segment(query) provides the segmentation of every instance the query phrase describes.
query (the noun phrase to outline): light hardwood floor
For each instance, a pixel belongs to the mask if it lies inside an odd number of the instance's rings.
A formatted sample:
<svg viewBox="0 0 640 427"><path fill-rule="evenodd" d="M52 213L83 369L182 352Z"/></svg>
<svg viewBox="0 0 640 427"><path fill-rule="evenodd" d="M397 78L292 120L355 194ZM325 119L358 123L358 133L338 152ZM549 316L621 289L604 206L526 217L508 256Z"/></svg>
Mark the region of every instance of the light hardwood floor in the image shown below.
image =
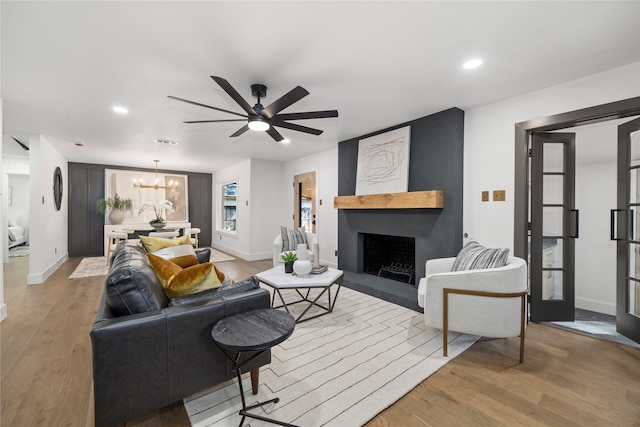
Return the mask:
<svg viewBox="0 0 640 427"><path fill-rule="evenodd" d="M524 364L518 364L518 338L500 340L482 339L368 423L368 427L396 426L400 427L525 425L534 426L640 426L640 349L581 335L542 324L530 324L527 330ZM27 286L28 258L15 257L5 266L4 289L9 315L0 325L1 413L0 425L5 426L93 426L93 398L89 333L102 289L104 277L67 280L81 259L69 259L43 284ZM127 423L131 426L190 426L183 405L179 403ZM234 279L240 279L270 267L270 260L251 262L239 260L219 264L220 268Z"/></svg>

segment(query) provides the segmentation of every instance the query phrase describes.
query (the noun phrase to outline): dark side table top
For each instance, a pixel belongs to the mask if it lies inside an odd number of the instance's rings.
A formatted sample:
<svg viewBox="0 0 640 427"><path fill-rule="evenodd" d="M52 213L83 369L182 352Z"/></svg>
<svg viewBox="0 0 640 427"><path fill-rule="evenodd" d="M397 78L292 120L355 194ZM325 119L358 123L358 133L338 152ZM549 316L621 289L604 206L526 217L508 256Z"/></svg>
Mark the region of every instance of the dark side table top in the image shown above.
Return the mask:
<svg viewBox="0 0 640 427"><path fill-rule="evenodd" d="M222 319L213 326L211 334L214 341L223 350L243 352L248 351L262 351L270 348L286 340L294 332L295 322L293 316L286 312L269 308L267 309L258 309L236 314Z"/></svg>

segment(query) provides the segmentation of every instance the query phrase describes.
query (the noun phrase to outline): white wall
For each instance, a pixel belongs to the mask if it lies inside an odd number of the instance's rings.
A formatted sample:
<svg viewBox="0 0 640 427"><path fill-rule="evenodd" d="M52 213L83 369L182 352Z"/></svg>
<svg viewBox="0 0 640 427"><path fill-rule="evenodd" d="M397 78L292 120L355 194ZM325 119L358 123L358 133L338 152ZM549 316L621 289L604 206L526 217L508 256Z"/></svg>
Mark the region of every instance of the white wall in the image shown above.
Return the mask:
<svg viewBox="0 0 640 427"><path fill-rule="evenodd" d="M29 143L30 151L30 169L31 173L30 186L30 212L29 216L30 232L30 262L29 275L27 279L28 284L43 283L68 257L68 245L67 241L68 233L68 165L66 159L42 136L32 136ZM53 177L56 166L61 168L63 180L63 195L61 209L57 212L53 199Z"/></svg>
<svg viewBox="0 0 640 427"><path fill-rule="evenodd" d="M630 98L640 96L640 63L633 64L539 91L465 111L464 190L464 203L463 230L487 246L513 248L514 238L514 168L515 150L514 125L519 122ZM485 190L497 190L506 189L506 202L481 202L481 192Z"/></svg>
<svg viewBox="0 0 640 427"><path fill-rule="evenodd" d="M283 164L279 162L260 160L252 160L251 167L251 198L250 202L251 220L251 240L250 244L251 250L250 260L271 258L274 237L281 231L279 227L280 211L275 207L282 204L283 192L281 187Z"/></svg>
<svg viewBox="0 0 640 427"><path fill-rule="evenodd" d="M4 213L7 205L7 201L4 189L5 183L4 174L4 170L0 170L0 187L2 206L0 206L0 224L4 224L6 220ZM4 320L7 316L7 307L4 301L4 282L3 267L0 270L0 322ZM6 227L1 227L0 237L5 244L0 244L0 259L5 260L7 244L8 239L7 234ZM3 101L0 93L0 129L3 129ZM2 152L3 144L2 138L0 138L0 153ZM0 162L0 168L4 169L3 162Z"/></svg>
<svg viewBox="0 0 640 427"><path fill-rule="evenodd" d="M282 168L282 163L260 160L248 160L214 173L213 178L213 231L212 246L247 260L253 260L271 258L272 254L272 241L280 229L278 221L280 210L277 208L283 204L282 190L279 186L281 182ZM232 181L238 182L237 190L236 227L236 235L219 230L217 225L221 207L221 186Z"/></svg>
<svg viewBox="0 0 640 427"><path fill-rule="evenodd" d="M282 225L289 227L293 226L293 177L298 174L316 171L318 205L316 211L317 230L320 248L320 262L337 267L337 258L334 253L337 248L337 212L333 207L333 198L337 196L338 180L337 174L338 156L338 149L336 148L310 156L284 163L259 160L246 161L214 173L214 216L219 216L220 185L238 179L237 227L238 231L236 236L217 231L215 227L216 218L214 218L214 234L211 246L248 260L267 259L272 257L272 244Z"/></svg>

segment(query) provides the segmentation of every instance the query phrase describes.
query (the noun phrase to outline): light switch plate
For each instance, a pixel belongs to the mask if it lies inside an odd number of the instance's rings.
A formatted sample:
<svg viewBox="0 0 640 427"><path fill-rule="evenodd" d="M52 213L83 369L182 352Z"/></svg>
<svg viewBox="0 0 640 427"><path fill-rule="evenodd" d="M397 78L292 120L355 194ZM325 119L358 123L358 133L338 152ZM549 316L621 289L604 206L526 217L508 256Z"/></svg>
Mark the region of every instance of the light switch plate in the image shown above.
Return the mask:
<svg viewBox="0 0 640 427"><path fill-rule="evenodd" d="M505 201L506 199L506 190L494 190L493 193L493 200L496 201Z"/></svg>

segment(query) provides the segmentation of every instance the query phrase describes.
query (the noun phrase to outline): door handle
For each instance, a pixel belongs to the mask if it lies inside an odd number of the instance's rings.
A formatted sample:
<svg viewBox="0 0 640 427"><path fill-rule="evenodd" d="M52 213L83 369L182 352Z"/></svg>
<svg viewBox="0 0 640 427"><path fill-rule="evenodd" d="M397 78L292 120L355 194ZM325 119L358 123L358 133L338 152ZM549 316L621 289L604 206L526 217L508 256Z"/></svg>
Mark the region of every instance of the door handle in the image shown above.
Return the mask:
<svg viewBox="0 0 640 427"><path fill-rule="evenodd" d="M571 238L579 238L579 210L575 209L571 209L570 211L573 217L573 221L572 225L573 225L572 229L573 233L568 236Z"/></svg>
<svg viewBox="0 0 640 427"><path fill-rule="evenodd" d="M614 241L618 241L622 239L616 237L616 228L615 226L617 221L616 220L616 213L618 212L622 212L622 209L611 209L610 214L610 240Z"/></svg>

